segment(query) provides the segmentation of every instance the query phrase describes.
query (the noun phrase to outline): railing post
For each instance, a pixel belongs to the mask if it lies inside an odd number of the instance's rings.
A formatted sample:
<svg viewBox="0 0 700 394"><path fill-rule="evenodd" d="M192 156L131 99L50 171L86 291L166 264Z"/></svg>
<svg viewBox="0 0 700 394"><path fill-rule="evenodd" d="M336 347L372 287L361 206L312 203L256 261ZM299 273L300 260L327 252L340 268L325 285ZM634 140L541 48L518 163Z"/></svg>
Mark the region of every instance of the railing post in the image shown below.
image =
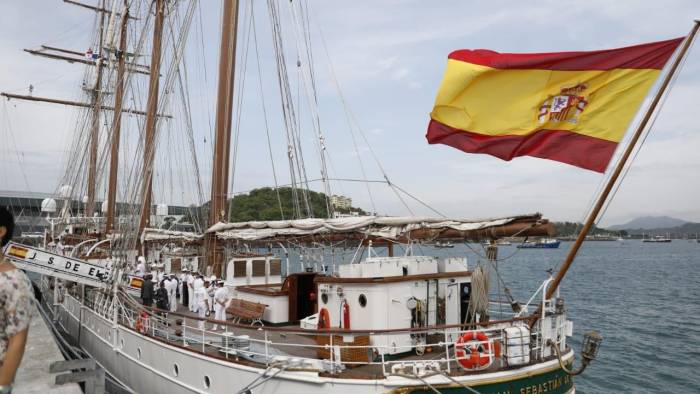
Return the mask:
<svg viewBox="0 0 700 394"><path fill-rule="evenodd" d="M334 354L333 335L329 333L329 360L333 369L333 373L335 373L335 369L336 369L335 365Z"/></svg>
<svg viewBox="0 0 700 394"><path fill-rule="evenodd" d="M448 337L448 335L449 335L447 331L444 331L444 335L445 351L447 363L447 374L451 373L451 368L450 364L451 364L449 351L449 347L450 341Z"/></svg>
<svg viewBox="0 0 700 394"><path fill-rule="evenodd" d="M266 329L264 332L265 350L265 360L266 366L269 366L269 355L268 333Z"/></svg>
<svg viewBox="0 0 700 394"><path fill-rule="evenodd" d="M183 317L183 321L182 325L183 329L182 334L183 346L185 347L189 346L187 345L186 336L187 318L185 317Z"/></svg>

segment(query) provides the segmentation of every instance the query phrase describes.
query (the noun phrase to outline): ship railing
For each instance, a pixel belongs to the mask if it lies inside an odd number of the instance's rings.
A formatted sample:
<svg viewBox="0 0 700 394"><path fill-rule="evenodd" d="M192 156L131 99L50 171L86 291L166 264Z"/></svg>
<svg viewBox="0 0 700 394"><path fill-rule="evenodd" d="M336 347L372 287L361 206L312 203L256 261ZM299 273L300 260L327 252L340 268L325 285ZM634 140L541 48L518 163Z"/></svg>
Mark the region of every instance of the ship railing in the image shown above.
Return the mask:
<svg viewBox="0 0 700 394"><path fill-rule="evenodd" d="M297 328L248 326L152 309L147 321L139 323L139 314L125 306L119 315L121 323L146 335L205 354L234 361L246 360L267 367L283 364L289 368L329 373L337 373L344 370L367 366L378 376L440 372L452 373L468 355L459 356L456 347L467 346L470 351L477 348L482 350L480 362L473 370L478 370L487 367L498 370L507 366L504 360L505 339L504 328L512 326L526 326L527 318L514 319L478 324L437 326L406 329L370 330L346 330L342 329L308 330ZM483 332L487 337L486 341L469 340L466 346L458 340L465 333ZM212 329L213 324L223 328L219 330ZM205 329L199 328L203 322ZM424 357L425 353L435 353Z"/></svg>

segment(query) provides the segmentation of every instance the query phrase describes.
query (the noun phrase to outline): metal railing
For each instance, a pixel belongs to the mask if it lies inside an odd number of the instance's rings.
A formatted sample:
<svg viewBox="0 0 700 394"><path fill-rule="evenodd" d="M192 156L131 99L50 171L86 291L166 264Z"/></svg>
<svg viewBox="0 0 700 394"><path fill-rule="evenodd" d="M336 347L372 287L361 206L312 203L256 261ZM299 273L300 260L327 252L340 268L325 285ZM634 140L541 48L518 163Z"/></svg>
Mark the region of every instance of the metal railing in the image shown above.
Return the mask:
<svg viewBox="0 0 700 394"><path fill-rule="evenodd" d="M438 371L452 374L467 357L457 355L457 347L465 345L458 340L463 334L480 332L486 335L486 341L469 341L468 346L480 347L479 360L487 359L472 370L479 370L484 365L495 370L507 367L503 351L506 345L505 327L527 327L530 317L516 316L506 320L497 320L483 323L447 325L404 329L370 330L347 330L343 329L309 330L299 328L265 327L254 327L142 307L132 300L111 297L101 290L87 293L83 303L66 293L66 304L80 305L80 309L87 309L103 318L111 324L116 320L119 326L176 346L233 361L244 360L251 361L263 367L282 365L289 369L334 373L358 366L372 366L384 376L408 372L418 375ZM556 338L541 338L541 325L546 319L540 319L540 329L532 331L530 350L533 359L542 359L544 344L548 339L556 341ZM433 352L427 357L408 357L410 352L419 350ZM549 303L543 298L541 302L543 318ZM549 279L537 291L545 294ZM528 303L535 299L537 292Z"/></svg>

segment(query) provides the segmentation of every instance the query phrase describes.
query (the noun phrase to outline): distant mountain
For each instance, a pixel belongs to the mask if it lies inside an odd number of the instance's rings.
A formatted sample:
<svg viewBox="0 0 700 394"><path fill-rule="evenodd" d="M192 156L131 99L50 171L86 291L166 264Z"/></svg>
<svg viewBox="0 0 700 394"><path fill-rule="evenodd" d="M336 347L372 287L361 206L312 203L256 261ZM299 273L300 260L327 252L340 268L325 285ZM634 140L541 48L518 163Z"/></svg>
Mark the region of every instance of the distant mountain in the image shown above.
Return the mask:
<svg viewBox="0 0 700 394"><path fill-rule="evenodd" d="M683 220L666 216L649 216L647 217L642 217L634 219L627 223L608 227L611 230L621 230L640 229L644 230L661 229L668 229L682 226L688 222Z"/></svg>
<svg viewBox="0 0 700 394"><path fill-rule="evenodd" d="M662 228L646 229L628 229L624 230L629 236L636 237L650 237L658 235L670 236L672 238L690 238L694 239L700 237L700 223L692 223L688 222L680 226Z"/></svg>

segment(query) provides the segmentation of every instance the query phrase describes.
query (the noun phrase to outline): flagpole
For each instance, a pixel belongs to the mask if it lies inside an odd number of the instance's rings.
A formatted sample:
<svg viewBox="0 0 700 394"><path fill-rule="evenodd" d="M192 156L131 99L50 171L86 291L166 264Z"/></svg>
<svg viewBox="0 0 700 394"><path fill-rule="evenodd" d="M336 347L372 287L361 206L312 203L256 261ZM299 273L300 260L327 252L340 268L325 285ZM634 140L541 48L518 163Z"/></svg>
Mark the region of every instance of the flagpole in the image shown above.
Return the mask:
<svg viewBox="0 0 700 394"><path fill-rule="evenodd" d="M618 163L596 203L593 209L590 213L583 227L560 269L547 290L546 299L550 299L555 293L565 275L572 264L576 256L579 249L597 218L606 201L608 196L619 177L632 152L658 105L666 90L688 50L700 26L700 19L695 19L694 25L683 44L681 49L668 72L643 118L637 128Z"/></svg>

